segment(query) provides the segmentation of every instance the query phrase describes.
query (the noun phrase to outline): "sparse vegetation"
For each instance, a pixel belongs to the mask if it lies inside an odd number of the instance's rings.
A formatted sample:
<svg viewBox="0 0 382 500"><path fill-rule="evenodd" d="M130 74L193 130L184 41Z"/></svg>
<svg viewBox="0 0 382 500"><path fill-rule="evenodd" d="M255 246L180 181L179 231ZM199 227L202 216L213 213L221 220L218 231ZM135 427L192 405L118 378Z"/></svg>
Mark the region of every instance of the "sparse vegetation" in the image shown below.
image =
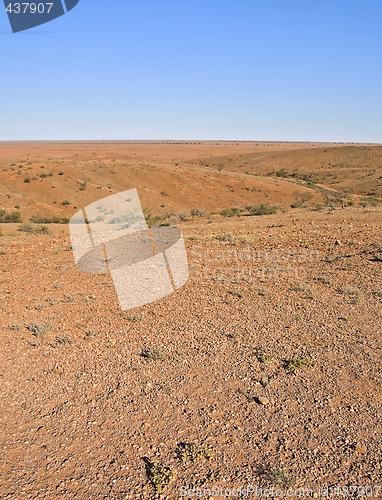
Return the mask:
<svg viewBox="0 0 382 500"><path fill-rule="evenodd" d="M157 493L163 493L168 487L175 478L177 472L171 467L166 466L160 462L149 462L147 465L147 475Z"/></svg>
<svg viewBox="0 0 382 500"><path fill-rule="evenodd" d="M188 217L189 216L187 212L180 212L178 215L179 220L186 220Z"/></svg>
<svg viewBox="0 0 382 500"><path fill-rule="evenodd" d="M209 460L213 454L211 450L204 444L188 443L181 443L178 448L177 453L179 457L184 463L191 462L195 463L204 458Z"/></svg>
<svg viewBox="0 0 382 500"><path fill-rule="evenodd" d="M146 222L149 228L150 227L159 226L162 221L162 218L159 216L153 216L151 212L151 209L145 208L143 208L143 211Z"/></svg>
<svg viewBox="0 0 382 500"><path fill-rule="evenodd" d="M380 199L374 196L370 196L367 198L363 199L360 203L361 206L365 207L370 206L375 207L380 203Z"/></svg>
<svg viewBox="0 0 382 500"><path fill-rule="evenodd" d="M66 218L56 217L57 216L52 217L36 216L35 215L30 218L30 222L38 224L68 224L70 219Z"/></svg>
<svg viewBox="0 0 382 500"><path fill-rule="evenodd" d="M57 336L55 340L58 345L61 345L68 344L72 343L72 339L68 336L64 335L59 335L61 336Z"/></svg>
<svg viewBox="0 0 382 500"><path fill-rule="evenodd" d="M33 223L29 222L30 223L25 223L21 224L18 228L18 231L37 235L40 234L48 234L49 230L47 226L41 225L37 225Z"/></svg>
<svg viewBox="0 0 382 500"><path fill-rule="evenodd" d="M26 325L27 330L31 332L34 336L38 338L42 338L51 328L51 325L47 323L30 323Z"/></svg>
<svg viewBox="0 0 382 500"><path fill-rule="evenodd" d="M258 216L275 214L281 208L275 205L271 206L267 203L261 203L263 204L254 205L249 207L248 209L250 213L251 216Z"/></svg>
<svg viewBox="0 0 382 500"><path fill-rule="evenodd" d="M232 207L234 208L225 209L221 211L220 210L220 215L222 215L225 217L232 217L240 215L241 211L241 209L237 207Z"/></svg>
<svg viewBox="0 0 382 500"><path fill-rule="evenodd" d="M285 486L290 486L294 484L295 480L291 473L288 469L284 468L277 468L272 470L271 477L274 482L274 483Z"/></svg>
<svg viewBox="0 0 382 500"><path fill-rule="evenodd" d="M156 361L159 360L164 360L166 357L161 348L147 348L142 351L141 356L147 359Z"/></svg>
<svg viewBox="0 0 382 500"><path fill-rule="evenodd" d="M296 358L290 359L285 361L285 366L288 370L292 371L296 371L304 367L313 366L314 366L314 363L309 359L305 357L301 357L303 358Z"/></svg>
<svg viewBox="0 0 382 500"><path fill-rule="evenodd" d="M17 211L15 211L8 213L4 209L0 209L0 223L21 223L22 221L21 213Z"/></svg>
<svg viewBox="0 0 382 500"><path fill-rule="evenodd" d="M304 207L304 203L305 203L313 198L313 193L312 193L308 191L304 191L294 190L293 194L296 200L291 206L293 208L299 208Z"/></svg>
<svg viewBox="0 0 382 500"><path fill-rule="evenodd" d="M204 217L206 215L205 211L199 208L195 208L190 211L192 218L197 217Z"/></svg>
<svg viewBox="0 0 382 500"><path fill-rule="evenodd" d="M216 240L224 242L233 242L234 240L234 238L231 233L220 233L222 234L217 234L215 237Z"/></svg>
<svg viewBox="0 0 382 500"><path fill-rule="evenodd" d="M7 328L12 331L20 331L22 329L22 325L18 324L11 324L10 326L9 324Z"/></svg>
<svg viewBox="0 0 382 500"><path fill-rule="evenodd" d="M260 354L258 357L259 362L263 363L264 364L268 363L272 360L272 356L264 354Z"/></svg>

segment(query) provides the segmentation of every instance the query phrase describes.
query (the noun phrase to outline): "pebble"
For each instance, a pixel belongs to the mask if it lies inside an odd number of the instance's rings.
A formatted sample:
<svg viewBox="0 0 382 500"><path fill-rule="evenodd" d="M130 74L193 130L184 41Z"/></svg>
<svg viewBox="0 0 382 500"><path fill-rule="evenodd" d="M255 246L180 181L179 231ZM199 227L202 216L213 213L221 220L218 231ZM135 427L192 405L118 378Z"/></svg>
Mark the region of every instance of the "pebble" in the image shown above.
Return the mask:
<svg viewBox="0 0 382 500"><path fill-rule="evenodd" d="M261 396L259 397L257 397L256 400L258 403L259 404L264 405L268 405L270 402L268 398Z"/></svg>
<svg viewBox="0 0 382 500"><path fill-rule="evenodd" d="M268 386L269 384L269 378L265 376L261 378L260 382L261 384L264 388Z"/></svg>

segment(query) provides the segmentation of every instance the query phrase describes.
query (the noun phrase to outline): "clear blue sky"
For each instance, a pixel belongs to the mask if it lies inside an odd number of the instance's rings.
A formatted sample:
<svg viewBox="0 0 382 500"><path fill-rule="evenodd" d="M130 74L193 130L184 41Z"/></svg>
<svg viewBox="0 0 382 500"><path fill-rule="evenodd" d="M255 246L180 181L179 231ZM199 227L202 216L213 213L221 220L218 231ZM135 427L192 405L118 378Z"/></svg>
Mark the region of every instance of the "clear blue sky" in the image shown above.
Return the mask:
<svg viewBox="0 0 382 500"><path fill-rule="evenodd" d="M61 18L29 31L12 34L2 1L0 7L0 55L1 67L0 90L0 140L89 139L214 139L382 142L382 2L378 0L195 0L191 1L149 0L80 0L78 6Z"/></svg>

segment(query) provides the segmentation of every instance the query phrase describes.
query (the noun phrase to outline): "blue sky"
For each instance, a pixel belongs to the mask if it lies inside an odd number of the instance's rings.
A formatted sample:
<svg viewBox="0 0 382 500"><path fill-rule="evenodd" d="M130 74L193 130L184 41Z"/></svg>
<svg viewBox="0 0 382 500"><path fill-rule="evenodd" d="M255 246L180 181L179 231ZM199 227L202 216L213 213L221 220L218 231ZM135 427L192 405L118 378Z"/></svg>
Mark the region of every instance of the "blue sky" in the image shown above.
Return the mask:
<svg viewBox="0 0 382 500"><path fill-rule="evenodd" d="M80 0L78 6L62 17L35 29L15 34L11 32L5 10L0 4L0 57L1 65L0 92L0 140L163 139L302 140L364 142L382 142L382 2L353 0L209 0L188 2L163 0Z"/></svg>

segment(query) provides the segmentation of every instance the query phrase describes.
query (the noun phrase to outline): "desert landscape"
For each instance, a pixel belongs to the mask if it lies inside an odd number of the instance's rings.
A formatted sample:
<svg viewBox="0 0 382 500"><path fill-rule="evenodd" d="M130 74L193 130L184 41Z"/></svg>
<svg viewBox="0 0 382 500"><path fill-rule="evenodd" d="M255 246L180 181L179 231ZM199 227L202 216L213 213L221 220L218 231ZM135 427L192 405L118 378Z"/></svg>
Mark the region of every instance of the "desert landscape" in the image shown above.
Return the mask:
<svg viewBox="0 0 382 500"><path fill-rule="evenodd" d="M281 492L278 497L382 498L382 363L381 359L382 307L382 145L374 144L248 142L6 142L0 143L0 418L0 499L125 499L234 498L233 490L245 490L249 499L268 495L271 488ZM149 226L174 225L181 229L186 245L190 275L188 283L170 296L128 312L121 311L110 275L83 274L75 267L67 223L74 213L96 200L136 187Z"/></svg>

